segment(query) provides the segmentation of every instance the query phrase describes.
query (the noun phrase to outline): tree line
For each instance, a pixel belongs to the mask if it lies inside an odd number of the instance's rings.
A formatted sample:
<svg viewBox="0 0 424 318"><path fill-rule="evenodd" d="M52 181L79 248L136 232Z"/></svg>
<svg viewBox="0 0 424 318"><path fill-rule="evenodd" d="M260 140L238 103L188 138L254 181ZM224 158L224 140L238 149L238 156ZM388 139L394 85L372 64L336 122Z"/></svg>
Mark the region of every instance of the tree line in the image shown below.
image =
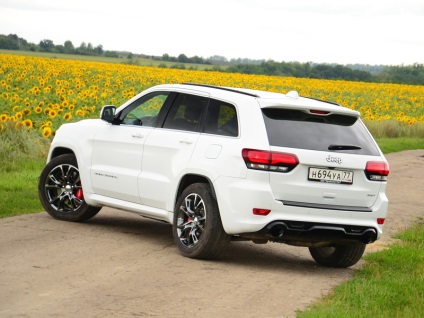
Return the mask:
<svg viewBox="0 0 424 318"><path fill-rule="evenodd" d="M330 64L319 64L309 63L265 61L258 65L239 64L228 67L226 71L231 72L235 72L251 74L261 74L283 76L289 76L307 78L354 81L392 83L405 84L424 85L424 65L416 63L412 65L404 66L385 66L378 72L371 73L370 71L361 70L346 66Z"/></svg>
<svg viewBox="0 0 424 318"><path fill-rule="evenodd" d="M228 60L224 57L216 55L206 59L197 56L190 58L181 53L178 57L173 57L165 54L160 58L155 58L159 60L183 63L174 67L185 69L185 64L189 63L206 64L216 65L209 70L215 71L235 73L264 75L279 76L288 76L306 78L357 81L405 84L424 85L424 65L416 63L412 65L403 66L366 65L358 64L345 66L336 64L326 64L291 62L278 62L271 60L262 60L236 59ZM221 65L227 65L223 68Z"/></svg>
<svg viewBox="0 0 424 318"><path fill-rule="evenodd" d="M129 52L121 52L104 50L102 45L93 46L92 44L83 42L76 48L71 41L65 41L63 45L55 45L52 40L45 39L36 44L30 43L14 34L4 35L0 34L0 49L33 51L38 52L46 52L87 55L113 57L126 57L131 60L134 57L146 57L165 62L181 63L172 67L182 68L186 68L185 64L199 64L214 65L210 70L215 71L249 74L255 74L323 79L374 82L394 83L405 84L424 85L424 65L416 63L412 65L391 66L377 65L365 65L361 64L351 65L326 64L290 62L278 62L271 60L255 60L243 58L233 59L229 60L223 56L217 55L206 58L197 56L189 57L184 54L181 54L175 57L165 53L161 56L149 56L141 54L137 55ZM190 69L196 69L196 67L190 67ZM165 67L166 63L161 65Z"/></svg>
<svg viewBox="0 0 424 318"><path fill-rule="evenodd" d="M29 51L38 52L47 52L63 54L72 54L83 55L100 56L119 57L118 51L104 51L102 45L94 46L90 43L82 42L79 47L74 46L74 44L70 41L65 41L63 45L56 45L52 40L46 39L42 40L37 44L31 43L22 38L19 37L15 34L4 35L0 34L0 49L15 50Z"/></svg>

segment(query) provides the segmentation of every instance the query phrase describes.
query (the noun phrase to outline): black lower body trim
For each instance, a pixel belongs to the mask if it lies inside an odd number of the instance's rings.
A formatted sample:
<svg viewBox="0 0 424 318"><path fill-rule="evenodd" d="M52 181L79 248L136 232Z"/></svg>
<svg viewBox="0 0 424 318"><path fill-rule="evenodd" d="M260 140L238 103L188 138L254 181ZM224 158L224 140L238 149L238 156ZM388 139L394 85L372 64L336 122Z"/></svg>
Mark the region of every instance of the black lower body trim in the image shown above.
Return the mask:
<svg viewBox="0 0 424 318"><path fill-rule="evenodd" d="M377 238L377 230L373 227L350 225L318 223L313 222L285 221L274 221L265 226L263 229L257 232L240 234L241 237L260 240L261 239L290 244L294 244L302 246L309 246L314 243L337 244L342 244L358 242L367 244L374 242Z"/></svg>

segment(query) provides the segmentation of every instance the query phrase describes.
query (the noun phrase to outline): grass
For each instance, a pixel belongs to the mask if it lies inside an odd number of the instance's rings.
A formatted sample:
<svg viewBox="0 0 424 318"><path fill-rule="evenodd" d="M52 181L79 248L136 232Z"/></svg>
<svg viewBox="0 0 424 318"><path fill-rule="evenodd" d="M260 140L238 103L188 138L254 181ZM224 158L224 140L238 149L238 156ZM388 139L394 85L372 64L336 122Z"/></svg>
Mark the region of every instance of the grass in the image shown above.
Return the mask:
<svg viewBox="0 0 424 318"><path fill-rule="evenodd" d="M375 138L399 138L403 137L414 138L424 138L424 123L420 122L415 123L410 125L406 123L400 122L393 120L378 121L374 121L364 120L365 124Z"/></svg>
<svg viewBox="0 0 424 318"><path fill-rule="evenodd" d="M388 154L388 153L397 152L405 150L409 150L424 149L424 138L412 138L404 137L402 138L380 138L376 139L379 146L383 153Z"/></svg>
<svg viewBox="0 0 424 318"><path fill-rule="evenodd" d="M1 199L0 206L0 217L6 217L43 211L44 210L39 201L37 191L38 178L42 169L45 164L45 160L39 160L30 159L26 160L22 159L22 161L13 163L20 168L6 173L1 173L2 177L0 183L0 195Z"/></svg>
<svg viewBox="0 0 424 318"><path fill-rule="evenodd" d="M354 273L353 279L336 287L332 294L327 296L322 300L305 311L298 313L297 318L341 317L348 318L378 317L382 318L401 317L422 317L424 313L424 224L422 223L398 236L402 241L393 245L387 250L369 254L364 257L366 265Z"/></svg>
<svg viewBox="0 0 424 318"><path fill-rule="evenodd" d="M6 125L5 129L1 131L0 146L0 159L1 163L0 170L0 217L6 217L16 215L44 211L38 199L37 188L38 178L46 160L50 140L44 139L38 135L36 131L23 129L15 130L12 125Z"/></svg>

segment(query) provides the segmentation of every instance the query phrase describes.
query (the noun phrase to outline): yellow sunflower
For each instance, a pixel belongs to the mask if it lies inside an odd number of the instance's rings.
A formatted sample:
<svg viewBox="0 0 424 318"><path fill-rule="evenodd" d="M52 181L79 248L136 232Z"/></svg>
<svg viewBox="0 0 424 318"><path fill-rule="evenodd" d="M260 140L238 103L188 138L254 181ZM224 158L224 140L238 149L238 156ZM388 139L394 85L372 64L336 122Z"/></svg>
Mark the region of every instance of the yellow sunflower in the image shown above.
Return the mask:
<svg viewBox="0 0 424 318"><path fill-rule="evenodd" d="M52 129L49 127L44 127L42 132L42 136L45 138L49 138L52 134Z"/></svg>
<svg viewBox="0 0 424 318"><path fill-rule="evenodd" d="M68 121L72 119L72 114L69 112L67 113L63 116L64 120Z"/></svg>
<svg viewBox="0 0 424 318"><path fill-rule="evenodd" d="M23 125L28 129L29 129L33 128L33 124L32 120L28 119L27 119L23 121Z"/></svg>
<svg viewBox="0 0 424 318"><path fill-rule="evenodd" d="M77 110L75 114L77 115L75 116L84 117L85 115L84 111L80 110Z"/></svg>
<svg viewBox="0 0 424 318"><path fill-rule="evenodd" d="M49 117L53 119L54 118L57 116L57 111L55 110L50 110L49 115Z"/></svg>

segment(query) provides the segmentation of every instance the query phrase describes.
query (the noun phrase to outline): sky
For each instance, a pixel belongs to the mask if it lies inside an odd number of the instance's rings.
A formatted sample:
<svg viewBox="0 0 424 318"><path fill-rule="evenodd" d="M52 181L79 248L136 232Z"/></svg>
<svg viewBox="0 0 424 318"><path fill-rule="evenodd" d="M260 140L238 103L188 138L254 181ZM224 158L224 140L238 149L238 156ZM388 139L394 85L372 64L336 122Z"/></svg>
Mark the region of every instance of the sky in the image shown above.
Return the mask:
<svg viewBox="0 0 424 318"><path fill-rule="evenodd" d="M243 0L152 0L148 1L140 0L0 0L0 34L15 34L29 42L38 44L43 39L52 40L56 46L70 40L76 48L83 42L94 46L102 45L104 50L128 51L132 53L161 56L166 53L172 56L184 54L189 57L197 55L205 58L216 55L232 58L242 58L272 60L279 62L303 62L348 64L397 65L424 64L424 0Z"/></svg>

